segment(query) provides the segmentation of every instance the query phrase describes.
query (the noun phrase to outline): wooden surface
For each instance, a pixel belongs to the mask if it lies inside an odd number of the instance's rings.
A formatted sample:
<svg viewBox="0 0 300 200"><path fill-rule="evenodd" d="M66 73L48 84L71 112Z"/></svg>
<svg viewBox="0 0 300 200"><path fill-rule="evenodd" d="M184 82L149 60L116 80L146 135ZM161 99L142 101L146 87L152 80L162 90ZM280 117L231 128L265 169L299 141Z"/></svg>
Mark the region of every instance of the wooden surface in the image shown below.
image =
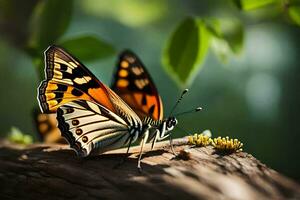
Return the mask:
<svg viewBox="0 0 300 200"><path fill-rule="evenodd" d="M179 157L175 157L171 152L167 142L158 143L156 150L145 152L142 164L143 169L141 173L136 169L138 148L135 147L131 149L132 154L124 164L115 168L124 155L124 149L91 158L78 158L74 152L65 145L50 145L37 144L26 147L11 144L1 141L0 146L0 199L120 199L138 199L142 200L151 199L247 199L300 199L300 186L290 179L267 167L249 154L242 152L229 155L220 155L211 147L192 148L185 144L186 138L176 140L175 152L181 152Z"/></svg>

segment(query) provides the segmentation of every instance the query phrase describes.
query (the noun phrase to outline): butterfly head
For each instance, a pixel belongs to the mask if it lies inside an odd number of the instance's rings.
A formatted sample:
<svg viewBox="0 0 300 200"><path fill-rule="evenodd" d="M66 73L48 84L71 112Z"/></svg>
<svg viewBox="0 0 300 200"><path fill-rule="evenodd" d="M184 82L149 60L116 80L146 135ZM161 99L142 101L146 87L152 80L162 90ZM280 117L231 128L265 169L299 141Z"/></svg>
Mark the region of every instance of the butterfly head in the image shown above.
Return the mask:
<svg viewBox="0 0 300 200"><path fill-rule="evenodd" d="M170 136L172 130L174 129L178 122L176 118L172 116L171 116L167 118L161 122L159 128L158 128L160 132L159 139L160 140L165 139L165 138Z"/></svg>
<svg viewBox="0 0 300 200"><path fill-rule="evenodd" d="M178 123L177 119L174 117L168 117L166 120L166 130L167 132L173 130L174 128Z"/></svg>

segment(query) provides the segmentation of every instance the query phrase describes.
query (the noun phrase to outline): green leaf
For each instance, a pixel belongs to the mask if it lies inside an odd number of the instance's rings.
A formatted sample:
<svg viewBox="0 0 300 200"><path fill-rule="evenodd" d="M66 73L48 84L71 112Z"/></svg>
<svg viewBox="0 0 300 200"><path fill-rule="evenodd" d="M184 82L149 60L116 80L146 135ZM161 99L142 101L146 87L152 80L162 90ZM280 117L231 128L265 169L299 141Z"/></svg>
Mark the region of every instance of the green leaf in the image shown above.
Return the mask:
<svg viewBox="0 0 300 200"><path fill-rule="evenodd" d="M289 6L288 12L289 16L294 23L300 26L300 6L291 6L290 8Z"/></svg>
<svg viewBox="0 0 300 200"><path fill-rule="evenodd" d="M37 5L35 9L31 18L30 24L31 36L29 40L29 48L33 49L44 50L48 46L54 43L67 29L71 19L73 7L73 0L41 0Z"/></svg>
<svg viewBox="0 0 300 200"><path fill-rule="evenodd" d="M203 21L192 18L187 18L181 22L172 35L169 39L164 49L162 59L163 65L167 72L181 85L185 85L191 82L192 78L201 67L204 60L206 56L209 44L210 35Z"/></svg>
<svg viewBox="0 0 300 200"><path fill-rule="evenodd" d="M242 51L244 36L244 29L241 23L241 22L236 19L220 19L211 18L207 19L204 19L207 29L211 34L212 36L211 43L211 47L214 52L222 62L226 63L228 59L229 56L233 53L237 55L241 53Z"/></svg>
<svg viewBox="0 0 300 200"><path fill-rule="evenodd" d="M233 53L232 52L228 44L228 42L223 39L221 39L217 37L212 37L211 42L211 47L213 51L217 56L221 62L226 63L228 62L229 55Z"/></svg>
<svg viewBox="0 0 300 200"><path fill-rule="evenodd" d="M59 45L71 52L74 55L78 58L83 61L90 61L98 59L103 59L113 55L115 51L114 47L108 43L96 37L92 36L79 36L81 37L77 37L66 40L59 43Z"/></svg>
<svg viewBox="0 0 300 200"><path fill-rule="evenodd" d="M233 52L233 53L237 54L241 53L243 47L244 35L244 29L242 24L239 20L233 19L224 19L220 20L220 31L222 38L228 42L228 44Z"/></svg>
<svg viewBox="0 0 300 200"><path fill-rule="evenodd" d="M203 20L207 29L210 33L212 36L220 38L224 37L222 35L220 24L220 20L215 18L204 18Z"/></svg>
<svg viewBox="0 0 300 200"><path fill-rule="evenodd" d="M277 0L233 0L233 2L239 9L244 10L251 10L256 9L273 4L273 3L277 3L279 1Z"/></svg>

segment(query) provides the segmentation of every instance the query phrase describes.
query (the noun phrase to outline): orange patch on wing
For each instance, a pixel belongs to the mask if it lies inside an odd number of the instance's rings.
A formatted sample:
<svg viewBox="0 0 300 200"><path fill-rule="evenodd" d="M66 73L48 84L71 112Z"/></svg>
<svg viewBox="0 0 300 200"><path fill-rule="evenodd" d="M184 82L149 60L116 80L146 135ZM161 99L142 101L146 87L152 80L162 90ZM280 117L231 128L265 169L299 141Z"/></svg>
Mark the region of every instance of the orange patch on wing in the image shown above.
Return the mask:
<svg viewBox="0 0 300 200"><path fill-rule="evenodd" d="M42 132L40 133L44 134L48 128L48 125L45 123L43 123L38 126L39 132Z"/></svg>
<svg viewBox="0 0 300 200"><path fill-rule="evenodd" d="M44 139L46 143L52 143L57 142L62 140L60 132L58 129L54 129L48 133L45 137L45 139Z"/></svg>
<svg viewBox="0 0 300 200"><path fill-rule="evenodd" d="M71 94L72 87L70 87L65 93L64 91L64 95L60 102L60 99L49 99L47 98L47 103L50 111L56 111L58 107L59 107L64 104L77 99L82 99L86 100L93 101L87 94L82 94L82 95L78 97L79 96L73 96L75 95ZM47 94L45 95L47 96Z"/></svg>
<svg viewBox="0 0 300 200"><path fill-rule="evenodd" d="M52 107L56 106L58 103L56 100L51 100L47 101L47 102L49 106L49 108Z"/></svg>
<svg viewBox="0 0 300 200"><path fill-rule="evenodd" d="M142 97L143 95L139 93L134 93L133 95L136 100L138 103L142 102Z"/></svg>
<svg viewBox="0 0 300 200"><path fill-rule="evenodd" d="M127 77L128 75L128 71L123 69L121 69L118 74L119 74L120 77Z"/></svg>
<svg viewBox="0 0 300 200"><path fill-rule="evenodd" d="M46 114L39 114L37 117L37 119L39 122L44 121L48 120L47 119L47 118Z"/></svg>
<svg viewBox="0 0 300 200"><path fill-rule="evenodd" d="M110 100L108 96L107 91L106 91L102 88L92 88L94 89L89 89L88 92L89 95L94 98L97 103L99 103L108 109L113 112L115 112L115 109Z"/></svg>
<svg viewBox="0 0 300 200"><path fill-rule="evenodd" d="M159 112L159 105L157 105L156 97L155 96L151 96L147 95L146 97L147 101L147 106L143 107L143 108L147 113L152 105L155 105L152 118L156 120L159 120L160 119Z"/></svg>
<svg viewBox="0 0 300 200"><path fill-rule="evenodd" d="M117 82L117 86L120 87L126 87L130 84L129 83L127 80L123 79L119 79Z"/></svg>
<svg viewBox="0 0 300 200"><path fill-rule="evenodd" d="M65 104L73 100L78 99L78 97L75 98L66 99L62 99L58 104L58 101L57 100L53 100L47 101L49 108L49 109L51 112L55 112L58 108L64 104Z"/></svg>
<svg viewBox="0 0 300 200"><path fill-rule="evenodd" d="M128 68L129 67L129 63L126 61L122 61L120 64L122 68Z"/></svg>
<svg viewBox="0 0 300 200"><path fill-rule="evenodd" d="M54 99L56 95L54 93L50 92L51 93L46 93L45 95L47 100L49 100Z"/></svg>
<svg viewBox="0 0 300 200"><path fill-rule="evenodd" d="M48 82L47 86L46 91L51 91L59 89L58 88L57 84L55 83Z"/></svg>

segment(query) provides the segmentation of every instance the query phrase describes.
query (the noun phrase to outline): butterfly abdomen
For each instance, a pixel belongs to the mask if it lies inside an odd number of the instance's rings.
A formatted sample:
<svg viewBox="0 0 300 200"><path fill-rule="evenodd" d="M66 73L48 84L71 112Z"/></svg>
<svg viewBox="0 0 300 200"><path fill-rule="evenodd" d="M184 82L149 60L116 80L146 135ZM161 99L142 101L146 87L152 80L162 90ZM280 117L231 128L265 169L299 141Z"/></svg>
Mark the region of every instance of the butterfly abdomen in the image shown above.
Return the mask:
<svg viewBox="0 0 300 200"><path fill-rule="evenodd" d="M147 124L151 126L156 126L157 127L161 125L162 121L163 120L154 120L150 117L145 117L142 122L143 124Z"/></svg>

